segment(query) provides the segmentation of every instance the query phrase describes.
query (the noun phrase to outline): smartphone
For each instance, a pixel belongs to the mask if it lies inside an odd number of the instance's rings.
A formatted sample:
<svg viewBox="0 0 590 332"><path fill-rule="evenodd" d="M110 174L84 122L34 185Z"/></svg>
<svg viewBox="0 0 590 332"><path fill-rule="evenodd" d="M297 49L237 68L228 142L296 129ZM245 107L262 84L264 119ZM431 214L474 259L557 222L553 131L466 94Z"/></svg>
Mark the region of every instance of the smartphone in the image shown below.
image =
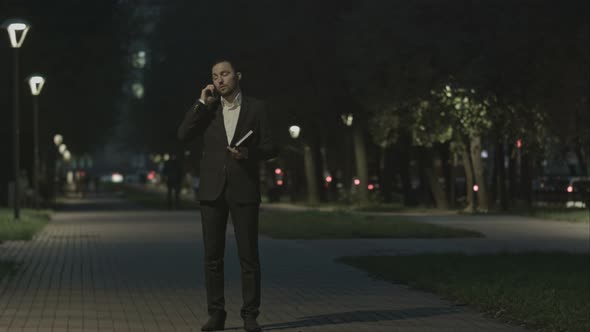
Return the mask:
<svg viewBox="0 0 590 332"><path fill-rule="evenodd" d="M213 91L207 90L207 95L208 95L216 99L218 98L218 94L216 89L213 89Z"/></svg>

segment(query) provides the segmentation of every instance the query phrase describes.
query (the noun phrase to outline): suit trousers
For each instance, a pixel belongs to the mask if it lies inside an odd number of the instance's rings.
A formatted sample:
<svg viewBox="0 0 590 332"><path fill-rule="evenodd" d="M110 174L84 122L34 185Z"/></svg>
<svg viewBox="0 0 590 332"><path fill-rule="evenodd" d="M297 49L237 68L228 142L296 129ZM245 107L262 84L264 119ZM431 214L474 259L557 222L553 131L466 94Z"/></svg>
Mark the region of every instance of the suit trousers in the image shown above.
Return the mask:
<svg viewBox="0 0 590 332"><path fill-rule="evenodd" d="M258 245L258 227L259 203L240 204L229 200L227 185L218 199L214 201L201 201L202 229L203 233L205 257L205 275L208 312L210 316L225 310L224 283L224 258L227 220L229 215L231 215L240 263L243 304L240 314L242 318L256 318L259 314L259 310L261 299L261 275Z"/></svg>

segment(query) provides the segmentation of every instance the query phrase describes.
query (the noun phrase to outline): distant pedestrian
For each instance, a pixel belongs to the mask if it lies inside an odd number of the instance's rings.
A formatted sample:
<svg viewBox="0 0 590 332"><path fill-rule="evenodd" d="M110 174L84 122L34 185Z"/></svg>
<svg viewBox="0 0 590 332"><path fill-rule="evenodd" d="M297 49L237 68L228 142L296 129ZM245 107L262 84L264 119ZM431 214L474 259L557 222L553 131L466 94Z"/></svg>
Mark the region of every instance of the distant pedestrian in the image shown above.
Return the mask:
<svg viewBox="0 0 590 332"><path fill-rule="evenodd" d="M176 154L171 154L170 159L165 162L163 172L165 179L167 187L167 195L168 209L178 209L180 201L180 195L182 180L182 168Z"/></svg>

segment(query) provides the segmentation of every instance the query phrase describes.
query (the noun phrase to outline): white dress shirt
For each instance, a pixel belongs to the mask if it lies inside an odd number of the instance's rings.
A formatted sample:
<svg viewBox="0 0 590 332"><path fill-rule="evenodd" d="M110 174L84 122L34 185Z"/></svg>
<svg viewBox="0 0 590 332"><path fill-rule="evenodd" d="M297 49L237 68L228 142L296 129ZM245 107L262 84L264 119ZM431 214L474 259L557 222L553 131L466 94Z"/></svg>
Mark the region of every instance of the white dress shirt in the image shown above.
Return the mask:
<svg viewBox="0 0 590 332"><path fill-rule="evenodd" d="M228 142L228 145L230 145L234 135L238 120L241 108L242 96L240 91L234 99L235 100L231 103L221 96L221 101L222 109L224 120L224 125ZM199 99L200 104L205 104L204 100Z"/></svg>
<svg viewBox="0 0 590 332"><path fill-rule="evenodd" d="M241 108L241 104L242 100L241 92L239 92L234 99L235 100L231 103L221 96L221 103L223 111L224 122L228 143L229 146L233 138L237 124Z"/></svg>

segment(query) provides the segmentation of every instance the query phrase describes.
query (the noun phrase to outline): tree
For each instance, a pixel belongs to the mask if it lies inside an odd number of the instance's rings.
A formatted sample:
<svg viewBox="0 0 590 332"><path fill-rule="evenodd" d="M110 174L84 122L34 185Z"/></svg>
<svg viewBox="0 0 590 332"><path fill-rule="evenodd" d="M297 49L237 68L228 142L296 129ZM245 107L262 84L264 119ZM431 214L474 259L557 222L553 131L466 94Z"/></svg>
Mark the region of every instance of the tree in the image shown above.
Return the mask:
<svg viewBox="0 0 590 332"><path fill-rule="evenodd" d="M453 137L453 118L451 113L437 99L427 98L419 100L412 105L412 113L413 117L410 128L412 133L413 143L415 145L427 148L430 153L425 170L426 176L437 207L443 209L449 208L449 201L444 186L440 184L439 177L443 174L442 165L443 161L438 150L438 145L450 141Z"/></svg>
<svg viewBox="0 0 590 332"><path fill-rule="evenodd" d="M529 203L531 199L530 194L534 168L527 168L532 167L537 156L542 156L546 150L546 146L556 143L556 137L550 133L547 120L547 114L541 111L540 106L527 106L520 102L502 101L492 97L491 104L494 110L492 114L493 127L490 134L495 142L497 157L502 159L497 161L498 175L495 180L497 181L497 193L502 209L508 209L508 195L513 194L524 193ZM517 154L527 160L532 160L533 164L529 165L524 165L526 169L522 173L524 180L520 189L512 178L509 193L505 187L504 160L504 146L508 146L510 164L515 164ZM518 165L508 165L513 168Z"/></svg>
<svg viewBox="0 0 590 332"><path fill-rule="evenodd" d="M338 27L339 32L335 37L339 51L339 65L345 74L346 85L359 108L355 110L355 122L363 126L362 131L367 132L372 136L372 142L379 147L380 155L379 170L382 190L388 198L393 177L386 169L387 153L392 153L391 145L395 144L399 135L407 135L404 126L397 127L404 119L408 103L424 93L438 72L432 67L434 55L414 37L422 31L410 23L417 13L416 7L410 4L398 2L386 3L375 1L368 1L358 5L352 10L343 15ZM360 151L356 153L359 173L365 174L361 171L368 161L360 159L364 154ZM365 122L358 123L357 118L361 119ZM361 137L358 131L355 137Z"/></svg>
<svg viewBox="0 0 590 332"><path fill-rule="evenodd" d="M489 131L492 126L492 122L490 114L490 104L489 97L483 97L476 93L475 89L469 89L462 87L456 87L448 84L442 89L434 90L433 94L438 103L448 112L452 115L454 132L453 135L455 142L461 154L467 178L471 170L473 171L474 187L470 187L466 188L468 193L473 189L476 193L478 201L478 210L485 212L489 211L489 197L486 180L484 174L484 166L481 155L482 149L482 139Z"/></svg>
<svg viewBox="0 0 590 332"><path fill-rule="evenodd" d="M372 138L374 144L378 146L380 150L379 159L379 175L381 191L385 202L389 202L391 198L393 175L387 166L388 157L388 149L398 141L400 128L400 106L395 104L382 105L374 109L369 118L369 132Z"/></svg>

